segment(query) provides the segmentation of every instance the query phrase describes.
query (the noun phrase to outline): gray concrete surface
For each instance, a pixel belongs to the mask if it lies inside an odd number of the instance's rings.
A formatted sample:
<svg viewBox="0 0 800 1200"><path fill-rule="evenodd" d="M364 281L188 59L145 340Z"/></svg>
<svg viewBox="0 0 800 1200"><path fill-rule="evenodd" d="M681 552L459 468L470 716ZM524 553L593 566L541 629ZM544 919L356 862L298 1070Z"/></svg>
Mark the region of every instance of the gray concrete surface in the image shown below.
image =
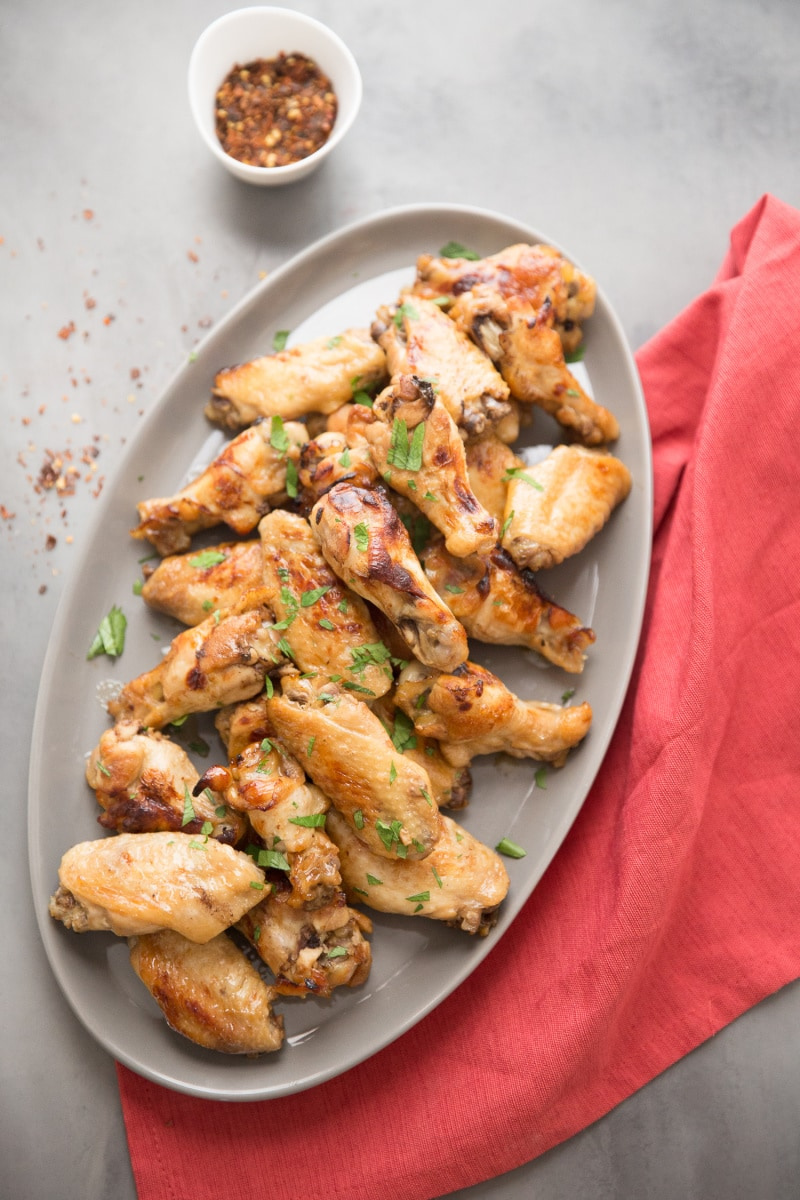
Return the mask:
<svg viewBox="0 0 800 1200"><path fill-rule="evenodd" d="M800 194L800 7L788 0L570 3L377 3L310 0L294 5L336 27L360 60L366 88L362 114L342 148L318 175L288 191L260 191L232 181L207 155L191 123L185 92L186 64L195 38L209 21L233 5L216 0L143 0L137 5L4 0L0 7L1 180L0 185L0 514L4 835L0 844L1 888L0 1195L12 1200L129 1200L134 1194L112 1064L64 1005L38 943L28 884L25 830L27 754L39 674L56 605L96 504L94 480L112 475L130 436L194 344L260 277L322 234L388 206L417 201L463 202L495 209L531 223L564 245L597 276L637 347L710 282L725 251L728 229L767 190L796 205ZM787 1200L798 1195L800 1170L800 988L794 984L762 1004L592 1127L525 1168L462 1193L476 1200L577 1197L661 1200ZM45 450L79 452L90 443L100 448L95 477L63 500L34 488Z"/></svg>

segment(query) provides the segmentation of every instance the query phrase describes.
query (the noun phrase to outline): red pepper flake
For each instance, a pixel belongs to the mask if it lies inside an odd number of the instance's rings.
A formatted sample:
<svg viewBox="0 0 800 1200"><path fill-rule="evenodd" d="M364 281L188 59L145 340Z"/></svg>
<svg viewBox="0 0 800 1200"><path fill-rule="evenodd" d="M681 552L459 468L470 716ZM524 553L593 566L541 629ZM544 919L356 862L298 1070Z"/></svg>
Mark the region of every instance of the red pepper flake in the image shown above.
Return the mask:
<svg viewBox="0 0 800 1200"><path fill-rule="evenodd" d="M95 308L97 303L95 299L91 297L87 297L85 300L85 306L87 310L91 310Z"/></svg>
<svg viewBox="0 0 800 1200"><path fill-rule="evenodd" d="M288 55L281 52L275 60L256 59L244 65L235 64L216 93L216 132L223 149L232 157L246 164L264 167L282 166L302 160L319 149L329 138L336 118L338 103L330 80L312 59L296 52Z"/></svg>
<svg viewBox="0 0 800 1200"><path fill-rule="evenodd" d="M46 551L50 551L54 550L57 544L57 540L54 535L50 534L46 537L45 547Z"/></svg>
<svg viewBox="0 0 800 1200"><path fill-rule="evenodd" d="M16 512L11 512L7 509L5 505L0 504L0 516L3 520L10 521L16 518Z"/></svg>
<svg viewBox="0 0 800 1200"><path fill-rule="evenodd" d="M132 380L136 380L140 378L141 372L139 368L134 367L130 369L130 377Z"/></svg>
<svg viewBox="0 0 800 1200"><path fill-rule="evenodd" d="M199 263L199 257L194 251L190 250L187 253L187 257L191 262L195 263Z"/></svg>
<svg viewBox="0 0 800 1200"><path fill-rule="evenodd" d="M76 329L74 321L70 321L68 325L63 326L58 332L58 337L63 340L67 340L75 331Z"/></svg>
<svg viewBox="0 0 800 1200"><path fill-rule="evenodd" d="M94 211L90 209L84 209L82 215L85 220L90 221L94 218Z"/></svg>
<svg viewBox="0 0 800 1200"><path fill-rule="evenodd" d="M103 325L108 326L116 319L113 314L107 314L103 319Z"/></svg>

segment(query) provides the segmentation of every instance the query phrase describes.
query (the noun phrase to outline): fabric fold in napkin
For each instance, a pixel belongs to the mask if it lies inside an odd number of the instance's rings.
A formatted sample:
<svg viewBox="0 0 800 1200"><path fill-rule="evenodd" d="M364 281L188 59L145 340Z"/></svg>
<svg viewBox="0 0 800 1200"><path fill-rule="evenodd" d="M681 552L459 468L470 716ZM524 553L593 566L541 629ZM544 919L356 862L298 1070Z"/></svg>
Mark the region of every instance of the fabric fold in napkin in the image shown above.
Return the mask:
<svg viewBox="0 0 800 1200"><path fill-rule="evenodd" d="M326 1196L330 1200L358 1200L390 1190L394 1200L426 1200L497 1175L531 1159L589 1124L761 999L800 975L800 806L796 801L800 754L792 696L800 657L800 528L796 516L800 477L794 435L800 421L800 370L795 316L800 309L800 212L766 196L733 230L728 254L713 286L637 355L652 427L656 483L654 555L643 635L633 679L613 741L597 780L560 852L509 933L458 991L400 1040L344 1075L294 1097L248 1104L209 1102L174 1094L119 1068L122 1101L140 1200L213 1200Z"/></svg>

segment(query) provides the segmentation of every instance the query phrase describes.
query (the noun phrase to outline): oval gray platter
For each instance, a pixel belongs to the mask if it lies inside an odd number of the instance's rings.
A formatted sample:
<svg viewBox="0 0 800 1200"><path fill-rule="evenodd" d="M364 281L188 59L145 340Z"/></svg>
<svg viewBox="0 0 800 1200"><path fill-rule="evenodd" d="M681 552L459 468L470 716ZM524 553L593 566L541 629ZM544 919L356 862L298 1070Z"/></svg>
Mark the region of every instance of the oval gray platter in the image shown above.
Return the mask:
<svg viewBox="0 0 800 1200"><path fill-rule="evenodd" d="M512 883L497 924L487 938L477 939L427 920L374 914L373 967L367 983L358 989L341 989L329 1000L279 1001L288 1034L282 1051L253 1061L204 1051L168 1029L156 1006L129 966L125 941L106 934L75 935L49 918L47 910L62 854L72 844L105 835L96 822L98 808L84 780L85 759L109 721L98 696L107 680L122 682L153 666L179 626L151 611L130 592L148 544L129 539L139 499L173 493L213 446L202 411L217 369L269 352L276 330L291 329L293 342L369 322L377 304L394 300L399 284L412 281L415 258L454 239L484 256L514 242L551 240L499 214L462 206L426 205L395 209L370 218L319 241L256 287L200 345L195 360L182 368L148 417L105 493L60 605L44 665L32 741L29 792L30 867L37 918L49 961L68 1002L88 1030L118 1061L164 1086L202 1097L238 1101L280 1097L316 1085L351 1068L408 1030L462 982L504 935L550 863L577 815L602 762L623 702L637 649L647 584L651 538L652 474L649 428L636 368L615 314L600 290L595 314L585 326L586 368L578 367L597 399L617 414L622 433L614 449L632 471L633 491L605 528L580 555L538 579L551 596L593 626L598 638L582 676L568 675L520 649L472 645L472 657L494 670L520 696L558 702L569 687L594 707L593 728L562 770L546 770L545 788L535 786L536 763L497 757L474 763L472 802L456 819L490 846L506 835L527 849L526 858L506 861ZM125 652L118 660L85 658L98 623L114 604L121 604L129 620ZM555 423L540 413L520 440L531 445L560 440ZM209 725L200 728L211 745L210 757L195 759L200 769L224 757Z"/></svg>

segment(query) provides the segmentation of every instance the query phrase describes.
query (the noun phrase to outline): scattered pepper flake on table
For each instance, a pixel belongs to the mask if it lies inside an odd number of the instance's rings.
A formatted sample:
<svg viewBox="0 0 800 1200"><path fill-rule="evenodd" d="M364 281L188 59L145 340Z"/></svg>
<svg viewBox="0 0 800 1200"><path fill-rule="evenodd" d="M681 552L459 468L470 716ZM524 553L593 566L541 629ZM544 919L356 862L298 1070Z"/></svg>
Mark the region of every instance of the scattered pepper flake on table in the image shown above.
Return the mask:
<svg viewBox="0 0 800 1200"><path fill-rule="evenodd" d="M330 80L313 60L302 54L281 52L275 60L256 59L244 65L235 64L216 93L216 132L225 152L240 162L261 167L283 166L304 159L321 147L330 135L336 118L338 103Z"/></svg>

